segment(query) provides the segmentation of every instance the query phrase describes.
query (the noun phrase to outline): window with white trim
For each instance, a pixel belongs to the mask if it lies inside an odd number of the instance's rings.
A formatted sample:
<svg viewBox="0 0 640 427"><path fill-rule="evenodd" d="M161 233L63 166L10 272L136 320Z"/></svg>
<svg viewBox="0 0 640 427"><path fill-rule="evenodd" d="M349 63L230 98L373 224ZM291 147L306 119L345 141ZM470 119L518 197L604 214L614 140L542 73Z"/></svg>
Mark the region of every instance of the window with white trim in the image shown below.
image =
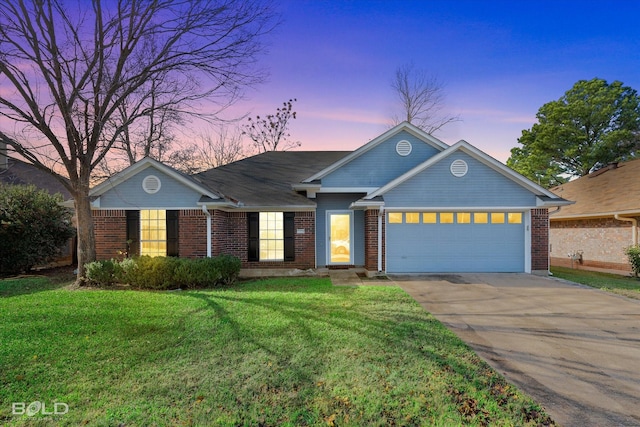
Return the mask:
<svg viewBox="0 0 640 427"><path fill-rule="evenodd" d="M167 256L167 237L166 214L166 210L140 210L140 255L157 256Z"/></svg>
<svg viewBox="0 0 640 427"><path fill-rule="evenodd" d="M259 217L259 257L260 261L284 261L284 225L283 212L260 212Z"/></svg>

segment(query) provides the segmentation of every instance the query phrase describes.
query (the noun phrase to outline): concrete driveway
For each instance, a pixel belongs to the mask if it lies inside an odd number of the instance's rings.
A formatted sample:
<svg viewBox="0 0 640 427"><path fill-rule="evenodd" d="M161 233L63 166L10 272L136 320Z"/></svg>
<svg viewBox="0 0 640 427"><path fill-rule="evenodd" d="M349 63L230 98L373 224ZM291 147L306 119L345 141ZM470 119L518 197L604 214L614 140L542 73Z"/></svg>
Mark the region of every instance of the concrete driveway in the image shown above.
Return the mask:
<svg viewBox="0 0 640 427"><path fill-rule="evenodd" d="M455 274L422 276L392 276L393 280L469 345L495 369L542 405L550 416L558 423L565 426L640 426L640 301L620 297L597 290L549 278L522 274Z"/></svg>

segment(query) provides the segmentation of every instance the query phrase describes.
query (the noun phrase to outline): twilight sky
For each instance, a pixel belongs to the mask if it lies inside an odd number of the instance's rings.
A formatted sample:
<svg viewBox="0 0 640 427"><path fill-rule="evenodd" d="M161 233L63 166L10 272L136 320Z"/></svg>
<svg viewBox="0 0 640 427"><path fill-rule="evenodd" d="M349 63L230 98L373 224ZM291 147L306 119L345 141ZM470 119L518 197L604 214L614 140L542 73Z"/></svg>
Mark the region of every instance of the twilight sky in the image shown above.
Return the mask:
<svg viewBox="0 0 640 427"><path fill-rule="evenodd" d="M248 93L248 99L235 107L256 114L276 113L274 109L290 98L298 98L295 108L299 116L290 127L292 139L301 141L303 150L353 150L387 130L395 101L390 82L397 67L410 61L445 83L446 112L459 116L463 120L449 125L434 135L450 145L463 139L505 163L522 130L535 124L535 114L544 103L560 98L575 82L600 77L610 82L617 80L640 91L640 0L590 0L515 0L343 1L283 0L278 5L284 21L270 41L269 53L262 58L262 64L271 71L269 81Z"/></svg>

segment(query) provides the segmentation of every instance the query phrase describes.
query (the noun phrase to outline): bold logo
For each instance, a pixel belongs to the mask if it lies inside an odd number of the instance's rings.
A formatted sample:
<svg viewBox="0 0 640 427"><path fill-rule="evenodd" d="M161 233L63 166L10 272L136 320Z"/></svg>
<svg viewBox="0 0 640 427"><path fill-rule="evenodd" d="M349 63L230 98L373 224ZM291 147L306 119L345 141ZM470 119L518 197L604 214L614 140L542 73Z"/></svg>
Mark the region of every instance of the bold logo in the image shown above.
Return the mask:
<svg viewBox="0 0 640 427"><path fill-rule="evenodd" d="M45 402L35 401L27 405L25 402L12 402L12 415L27 415L28 417L32 417L39 413L43 415L63 415L68 413L69 407L66 403L58 402L53 403L53 410L48 411Z"/></svg>

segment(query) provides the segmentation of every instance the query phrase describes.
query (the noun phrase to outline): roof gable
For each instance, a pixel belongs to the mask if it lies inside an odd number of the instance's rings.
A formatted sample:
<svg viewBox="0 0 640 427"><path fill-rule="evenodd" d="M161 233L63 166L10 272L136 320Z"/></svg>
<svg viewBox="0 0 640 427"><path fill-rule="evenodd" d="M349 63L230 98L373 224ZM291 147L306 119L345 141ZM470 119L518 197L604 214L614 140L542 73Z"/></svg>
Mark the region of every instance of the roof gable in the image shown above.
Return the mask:
<svg viewBox="0 0 640 427"><path fill-rule="evenodd" d="M317 173L303 180L302 183L310 183L324 178L346 165L355 161L393 137L403 132L432 147L438 152L442 151L449 147L448 145L411 124L407 122L403 122L367 143L336 162L329 165Z"/></svg>
<svg viewBox="0 0 640 427"><path fill-rule="evenodd" d="M131 179L146 170L151 168L167 176L195 192L214 200L221 200L222 196L203 185L193 178L183 174L172 168L151 158L146 157L112 176L98 185L92 188L89 195L92 197L98 197L113 189Z"/></svg>
<svg viewBox="0 0 640 427"><path fill-rule="evenodd" d="M441 162L455 153L460 152L464 153L522 187L526 189L537 196L542 196L541 203L547 206L552 206L556 203L565 204L569 203L546 189L529 180L465 141L462 140L457 143L383 186L366 196L364 200L370 200L383 195L415 177L415 176Z"/></svg>
<svg viewBox="0 0 640 427"><path fill-rule="evenodd" d="M612 216L616 214L635 214L640 215L640 159L613 164L587 175L550 189L561 197L576 201L573 205L564 208L551 218L555 219L585 217Z"/></svg>

